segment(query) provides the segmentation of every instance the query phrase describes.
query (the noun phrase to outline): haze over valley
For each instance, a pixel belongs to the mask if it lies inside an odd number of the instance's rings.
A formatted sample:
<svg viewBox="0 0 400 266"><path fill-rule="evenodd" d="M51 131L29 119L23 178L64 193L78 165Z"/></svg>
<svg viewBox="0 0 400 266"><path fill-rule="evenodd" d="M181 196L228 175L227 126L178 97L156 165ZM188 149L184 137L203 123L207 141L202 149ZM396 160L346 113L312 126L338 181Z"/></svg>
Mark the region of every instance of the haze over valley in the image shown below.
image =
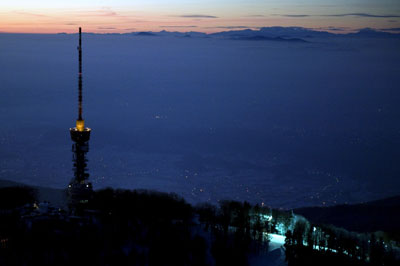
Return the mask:
<svg viewBox="0 0 400 266"><path fill-rule="evenodd" d="M84 34L83 57L84 114L86 123L92 130L88 160L90 179L95 189L107 187L135 189L143 188L177 193L192 203L207 201L214 203L222 199L231 199L286 208L363 202L400 194L400 143L399 104L400 38L394 34L365 30L357 34L337 35L296 28L266 28L259 31L248 30L217 34L154 32L123 34ZM0 179L53 188L65 188L73 176L71 144L69 128L74 126L77 109L77 71L75 34L4 34L0 35L0 80L2 96L0 100Z"/></svg>

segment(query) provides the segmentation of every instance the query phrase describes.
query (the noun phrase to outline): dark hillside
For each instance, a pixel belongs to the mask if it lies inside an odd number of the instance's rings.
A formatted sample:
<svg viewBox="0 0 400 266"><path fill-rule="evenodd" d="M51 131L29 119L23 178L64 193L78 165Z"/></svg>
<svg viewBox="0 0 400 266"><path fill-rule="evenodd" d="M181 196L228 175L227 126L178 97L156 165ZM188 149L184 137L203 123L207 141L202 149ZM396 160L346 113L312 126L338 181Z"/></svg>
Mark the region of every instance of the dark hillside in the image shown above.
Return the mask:
<svg viewBox="0 0 400 266"><path fill-rule="evenodd" d="M400 196L393 197L366 203L351 205L341 205L330 207L312 207L295 209L294 212L298 214L302 215L312 222L320 224L330 224L347 229L347 230L359 232L373 232L377 231L394 232L400 232Z"/></svg>

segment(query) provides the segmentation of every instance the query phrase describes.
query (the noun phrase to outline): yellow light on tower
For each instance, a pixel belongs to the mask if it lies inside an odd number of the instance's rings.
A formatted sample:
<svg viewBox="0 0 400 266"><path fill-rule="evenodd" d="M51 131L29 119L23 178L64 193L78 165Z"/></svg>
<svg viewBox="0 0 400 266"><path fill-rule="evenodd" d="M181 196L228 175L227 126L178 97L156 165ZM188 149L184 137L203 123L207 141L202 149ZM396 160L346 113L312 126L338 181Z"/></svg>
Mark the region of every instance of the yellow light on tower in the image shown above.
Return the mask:
<svg viewBox="0 0 400 266"><path fill-rule="evenodd" d="M83 130L84 132L84 120L77 120L76 122L76 126L77 130L82 132Z"/></svg>

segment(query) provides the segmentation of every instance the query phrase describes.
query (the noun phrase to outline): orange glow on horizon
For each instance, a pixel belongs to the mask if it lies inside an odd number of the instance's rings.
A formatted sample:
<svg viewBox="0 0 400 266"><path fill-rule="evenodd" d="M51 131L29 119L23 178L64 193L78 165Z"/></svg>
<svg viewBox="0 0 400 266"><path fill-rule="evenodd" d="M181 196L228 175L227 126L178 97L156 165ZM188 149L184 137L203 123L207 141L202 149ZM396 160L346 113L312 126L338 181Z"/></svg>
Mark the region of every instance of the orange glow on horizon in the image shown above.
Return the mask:
<svg viewBox="0 0 400 266"><path fill-rule="evenodd" d="M82 26L85 32L100 33L123 33L145 31L152 31L156 32L164 30L169 31L178 31L182 32L195 31L210 33L231 30L248 28L255 29L263 27L278 26L296 26L317 29L328 29L331 27L337 27L353 31L360 28L370 27L373 28L389 28L400 27L400 20L377 19L363 18L356 18L349 16L339 18L335 17L323 17L313 16L305 18L303 17L289 17L274 15L247 16L238 14L230 15L224 12L222 16L193 15L185 16L168 13L158 13L146 11L118 10L116 11L110 8L103 8L87 10L73 9L41 9L19 10L6 10L0 8L0 32L7 33L43 33L47 34L62 33L76 33L77 27Z"/></svg>

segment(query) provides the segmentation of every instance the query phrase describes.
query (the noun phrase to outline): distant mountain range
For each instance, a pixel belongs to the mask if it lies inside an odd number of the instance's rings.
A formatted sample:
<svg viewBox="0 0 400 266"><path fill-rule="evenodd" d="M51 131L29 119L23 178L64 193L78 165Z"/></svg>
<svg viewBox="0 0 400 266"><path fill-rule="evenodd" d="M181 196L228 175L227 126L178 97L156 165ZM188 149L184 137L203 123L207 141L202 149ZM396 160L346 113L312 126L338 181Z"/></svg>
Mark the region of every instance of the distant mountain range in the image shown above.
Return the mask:
<svg viewBox="0 0 400 266"><path fill-rule="evenodd" d="M368 28L360 29L359 31L350 33L337 33L300 27L280 27L264 27L257 30L249 29L224 31L220 32L207 34L207 33L192 31L188 32L168 31L164 30L157 32L147 31L124 33L94 33L86 32L85 35L122 35L146 37L156 37L165 36L191 38L212 38L236 40L269 41L298 42L311 42L313 38L327 38L331 37L340 38L389 38L400 39L400 28L376 29ZM5 35L26 34L24 33L6 33L0 32L0 35ZM27 33L27 35L41 35L37 34ZM57 33L60 35L65 35L68 33Z"/></svg>
<svg viewBox="0 0 400 266"><path fill-rule="evenodd" d="M396 196L380 200L364 203L352 205L340 205L329 207L311 207L295 209L294 213L299 214L303 216L313 223L320 224L331 224L335 226L344 228L351 231L362 232L373 232L377 231L394 232L400 232L400 196Z"/></svg>
<svg viewBox="0 0 400 266"><path fill-rule="evenodd" d="M212 38L234 40L263 41L295 42L301 43L306 42L311 42L317 38L329 38L333 37L338 38L385 38L400 39L400 28L386 29L382 30L367 28L361 29L357 32L349 33L336 33L299 27L263 27L258 30L246 29L225 31L209 34L201 32L190 31L190 32L167 31L163 30L159 32L146 31L125 33L105 33L101 35L123 35L145 37L155 37L166 36L188 38ZM84 34L95 35L95 33L86 33ZM63 35L67 33L59 33ZM6 33L0 33L1 34L8 34Z"/></svg>
<svg viewBox="0 0 400 266"><path fill-rule="evenodd" d="M297 42L307 42L314 38L341 37L377 38L400 38L400 33L394 33L368 28L362 29L355 33L340 34L324 31L310 29L299 27L264 27L258 30L247 29L226 31L209 34L191 31L192 32L170 32L165 30L158 32L137 32L127 33L128 35L141 36L167 36L182 37L215 38L237 40L270 41Z"/></svg>

